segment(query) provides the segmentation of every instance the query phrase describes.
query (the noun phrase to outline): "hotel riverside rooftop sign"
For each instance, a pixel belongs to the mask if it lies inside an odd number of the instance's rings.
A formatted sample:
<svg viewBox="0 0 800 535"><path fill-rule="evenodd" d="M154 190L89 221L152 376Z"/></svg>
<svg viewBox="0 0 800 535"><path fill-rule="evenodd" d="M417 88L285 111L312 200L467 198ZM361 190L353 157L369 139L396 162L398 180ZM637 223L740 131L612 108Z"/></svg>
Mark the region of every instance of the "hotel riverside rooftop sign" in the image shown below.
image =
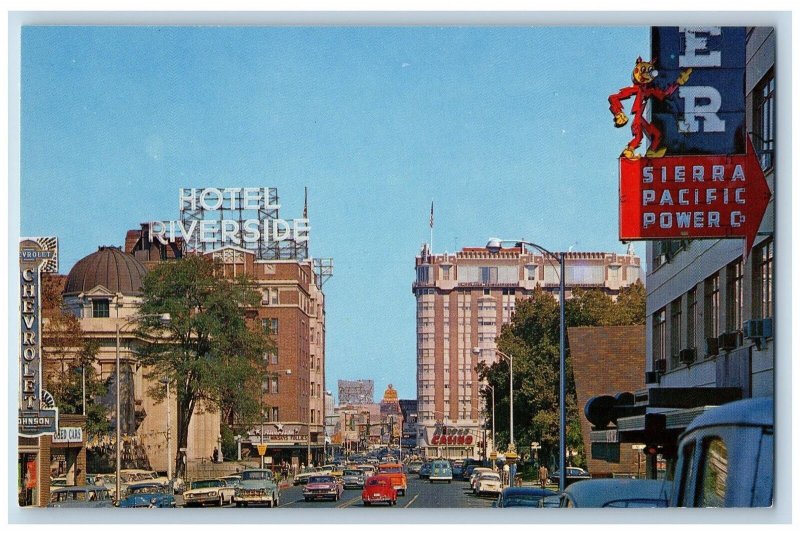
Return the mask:
<svg viewBox="0 0 800 535"><path fill-rule="evenodd" d="M55 405L52 395L43 389L42 376L41 339L42 335L41 300L41 272L58 272L57 237L41 237L39 238L21 238L20 243L20 313L19 396L18 432L20 436L33 437L55 434L58 430L58 410Z"/></svg>

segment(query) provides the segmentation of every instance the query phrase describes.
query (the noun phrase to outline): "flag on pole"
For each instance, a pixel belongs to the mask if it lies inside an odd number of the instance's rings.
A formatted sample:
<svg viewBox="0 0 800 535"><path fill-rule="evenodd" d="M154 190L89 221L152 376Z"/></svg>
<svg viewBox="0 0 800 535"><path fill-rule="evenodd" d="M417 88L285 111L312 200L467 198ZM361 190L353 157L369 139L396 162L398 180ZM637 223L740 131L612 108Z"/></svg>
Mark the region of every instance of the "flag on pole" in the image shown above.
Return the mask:
<svg viewBox="0 0 800 535"><path fill-rule="evenodd" d="M431 204L430 219L430 226L432 229L434 222L434 217L433 200Z"/></svg>

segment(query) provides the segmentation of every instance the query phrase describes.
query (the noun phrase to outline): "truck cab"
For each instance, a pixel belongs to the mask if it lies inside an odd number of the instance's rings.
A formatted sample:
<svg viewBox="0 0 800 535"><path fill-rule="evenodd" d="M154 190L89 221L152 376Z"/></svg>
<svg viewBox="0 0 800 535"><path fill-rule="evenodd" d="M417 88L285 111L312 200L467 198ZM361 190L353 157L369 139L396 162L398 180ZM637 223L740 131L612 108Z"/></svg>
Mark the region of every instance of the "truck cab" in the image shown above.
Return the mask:
<svg viewBox="0 0 800 535"><path fill-rule="evenodd" d="M673 507L769 507L773 504L774 470L774 398L753 398L725 404L710 410L695 419L678 439L678 456L670 503Z"/></svg>

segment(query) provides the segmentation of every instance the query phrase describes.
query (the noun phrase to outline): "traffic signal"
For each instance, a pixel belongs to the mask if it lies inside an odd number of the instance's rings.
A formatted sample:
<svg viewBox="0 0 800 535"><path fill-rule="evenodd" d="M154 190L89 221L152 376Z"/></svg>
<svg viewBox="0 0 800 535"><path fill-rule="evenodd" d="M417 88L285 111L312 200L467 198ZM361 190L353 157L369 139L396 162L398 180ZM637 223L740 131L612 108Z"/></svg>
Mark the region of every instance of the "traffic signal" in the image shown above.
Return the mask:
<svg viewBox="0 0 800 535"><path fill-rule="evenodd" d="M644 453L650 455L655 455L663 452L664 445L667 440L666 427L666 415L659 413L646 413L645 418L644 440L645 444Z"/></svg>

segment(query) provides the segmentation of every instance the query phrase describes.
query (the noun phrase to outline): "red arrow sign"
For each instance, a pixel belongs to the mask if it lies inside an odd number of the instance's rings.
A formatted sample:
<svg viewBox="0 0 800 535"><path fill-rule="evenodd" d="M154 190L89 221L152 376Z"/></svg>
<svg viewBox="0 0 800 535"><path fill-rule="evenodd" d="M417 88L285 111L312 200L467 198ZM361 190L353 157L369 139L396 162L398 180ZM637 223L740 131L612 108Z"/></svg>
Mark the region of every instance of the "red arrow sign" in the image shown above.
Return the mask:
<svg viewBox="0 0 800 535"><path fill-rule="evenodd" d="M660 158L620 159L620 220L619 237L621 241L642 240L711 238L745 238L745 258L749 253L770 199L771 193L749 138L746 153L734 155L669 156Z"/></svg>

